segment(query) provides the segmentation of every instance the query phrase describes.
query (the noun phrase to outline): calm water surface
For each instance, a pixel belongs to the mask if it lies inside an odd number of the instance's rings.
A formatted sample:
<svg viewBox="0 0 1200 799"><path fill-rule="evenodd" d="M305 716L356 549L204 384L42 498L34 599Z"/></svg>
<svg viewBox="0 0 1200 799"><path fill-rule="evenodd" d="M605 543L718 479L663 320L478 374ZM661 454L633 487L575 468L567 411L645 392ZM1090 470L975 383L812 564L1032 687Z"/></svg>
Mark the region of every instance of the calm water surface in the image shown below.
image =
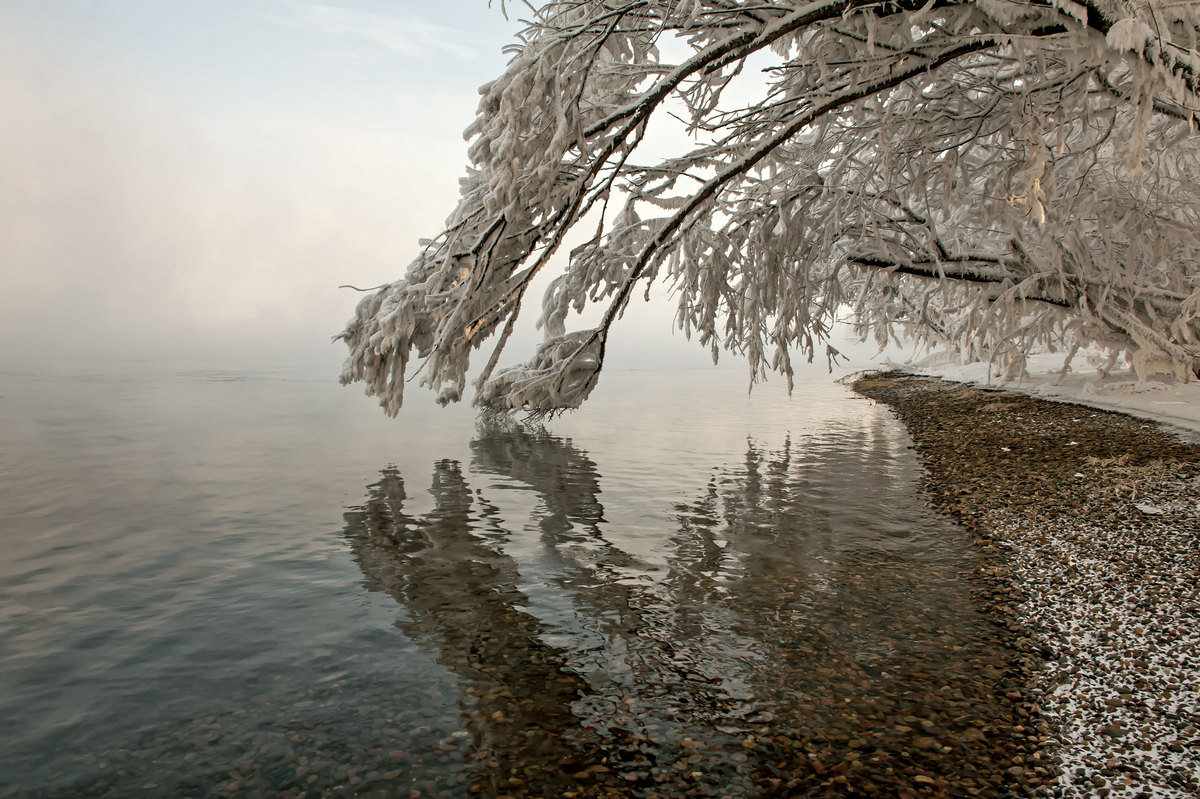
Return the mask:
<svg viewBox="0 0 1200 799"><path fill-rule="evenodd" d="M963 744L962 730L1002 723L989 691L1003 664L963 578L978 566L968 541L922 506L909 439L894 418L825 378L801 384L791 400L770 384L749 398L741 371L612 373L584 412L538 427L415 401L392 421L355 390L282 376L205 373L90 379L0 375L0 795L339 795L771 795L849 779L880 786L906 768L986 770L987 754Z"/></svg>

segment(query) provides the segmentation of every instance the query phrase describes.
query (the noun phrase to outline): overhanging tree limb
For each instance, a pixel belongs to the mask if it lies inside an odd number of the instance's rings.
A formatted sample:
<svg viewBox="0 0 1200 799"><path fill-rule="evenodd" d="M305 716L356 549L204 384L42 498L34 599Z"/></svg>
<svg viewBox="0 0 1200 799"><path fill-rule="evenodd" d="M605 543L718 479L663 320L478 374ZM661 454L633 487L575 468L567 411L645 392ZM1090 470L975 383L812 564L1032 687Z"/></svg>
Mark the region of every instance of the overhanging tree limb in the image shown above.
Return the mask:
<svg viewBox="0 0 1200 799"><path fill-rule="evenodd" d="M854 307L860 326L885 339L903 331L964 352L1017 351L1057 337L1073 347L1091 342L1141 351L1195 369L1200 251L1200 152L1194 138L1200 13L1158 0L1027 0L868 2L577 0L542 7L504 77L484 88L479 117L471 128L473 170L445 235L431 241L403 279L366 298L342 335L352 349L342 379L363 380L391 413L399 409L406 363L414 352L424 363L421 379L448 401L460 398L472 349L497 335L475 401L508 407L573 408L588 395L604 362L607 334L640 282L661 279L675 290L684 331L747 356L755 375L772 368L791 375L790 347L810 357L840 308ZM591 217L597 230L570 258L543 296L546 341L525 366L498 369L525 296L576 227ZM651 120L676 113L700 141L672 157L639 165L632 159ZM566 330L568 312L600 300L609 303L596 330ZM771 53L757 95L731 82L751 58ZM662 63L659 43L691 52L674 64ZM1029 299L1056 310L1037 314Z"/></svg>

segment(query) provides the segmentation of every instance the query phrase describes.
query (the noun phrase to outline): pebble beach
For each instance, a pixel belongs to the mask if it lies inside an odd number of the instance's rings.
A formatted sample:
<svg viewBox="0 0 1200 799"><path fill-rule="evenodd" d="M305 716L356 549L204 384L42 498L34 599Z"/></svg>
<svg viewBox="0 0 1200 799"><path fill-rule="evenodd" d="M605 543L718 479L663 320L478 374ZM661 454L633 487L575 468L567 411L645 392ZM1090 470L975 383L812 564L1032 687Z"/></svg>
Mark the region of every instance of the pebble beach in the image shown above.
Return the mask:
<svg viewBox="0 0 1200 799"><path fill-rule="evenodd" d="M1042 795L1058 797L1197 797L1200 793L1200 487L1200 446L1155 423L1097 409L892 372L859 377L854 390L891 408L907 427L925 468L924 484L931 505L959 522L974 536L985 560L974 586L977 598L1014 637L1038 745L1034 762L1014 765L1014 776L1039 783Z"/></svg>

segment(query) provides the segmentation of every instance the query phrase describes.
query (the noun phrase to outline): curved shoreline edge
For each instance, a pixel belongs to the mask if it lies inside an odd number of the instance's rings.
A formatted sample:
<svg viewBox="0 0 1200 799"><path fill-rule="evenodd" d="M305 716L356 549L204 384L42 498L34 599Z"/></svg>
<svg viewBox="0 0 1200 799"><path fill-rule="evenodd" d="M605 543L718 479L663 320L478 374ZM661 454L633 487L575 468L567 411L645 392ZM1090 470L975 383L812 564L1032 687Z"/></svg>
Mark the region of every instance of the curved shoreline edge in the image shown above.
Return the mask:
<svg viewBox="0 0 1200 799"><path fill-rule="evenodd" d="M1045 745L1046 793L1058 797L1195 797L1200 794L1200 448L1142 419L1108 411L896 372L862 375L851 385L858 394L888 406L908 428L925 471L922 483L931 506L959 522L974 535L984 561L976 593L1030 655L1029 695Z"/></svg>

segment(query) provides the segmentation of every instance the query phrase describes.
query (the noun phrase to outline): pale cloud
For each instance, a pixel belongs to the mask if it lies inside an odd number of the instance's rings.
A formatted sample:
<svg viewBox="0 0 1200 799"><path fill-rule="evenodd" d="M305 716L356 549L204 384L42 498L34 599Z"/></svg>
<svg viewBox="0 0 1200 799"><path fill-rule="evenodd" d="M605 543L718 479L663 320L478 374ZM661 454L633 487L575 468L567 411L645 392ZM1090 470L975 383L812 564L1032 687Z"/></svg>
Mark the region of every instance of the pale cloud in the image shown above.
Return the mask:
<svg viewBox="0 0 1200 799"><path fill-rule="evenodd" d="M402 18L383 15L364 10L348 8L319 3L299 3L292 6L290 22L322 32L330 36L348 40L355 45L365 43L386 51L408 57L421 58L440 53L446 53L462 58L475 58L483 44L470 33L417 18Z"/></svg>

